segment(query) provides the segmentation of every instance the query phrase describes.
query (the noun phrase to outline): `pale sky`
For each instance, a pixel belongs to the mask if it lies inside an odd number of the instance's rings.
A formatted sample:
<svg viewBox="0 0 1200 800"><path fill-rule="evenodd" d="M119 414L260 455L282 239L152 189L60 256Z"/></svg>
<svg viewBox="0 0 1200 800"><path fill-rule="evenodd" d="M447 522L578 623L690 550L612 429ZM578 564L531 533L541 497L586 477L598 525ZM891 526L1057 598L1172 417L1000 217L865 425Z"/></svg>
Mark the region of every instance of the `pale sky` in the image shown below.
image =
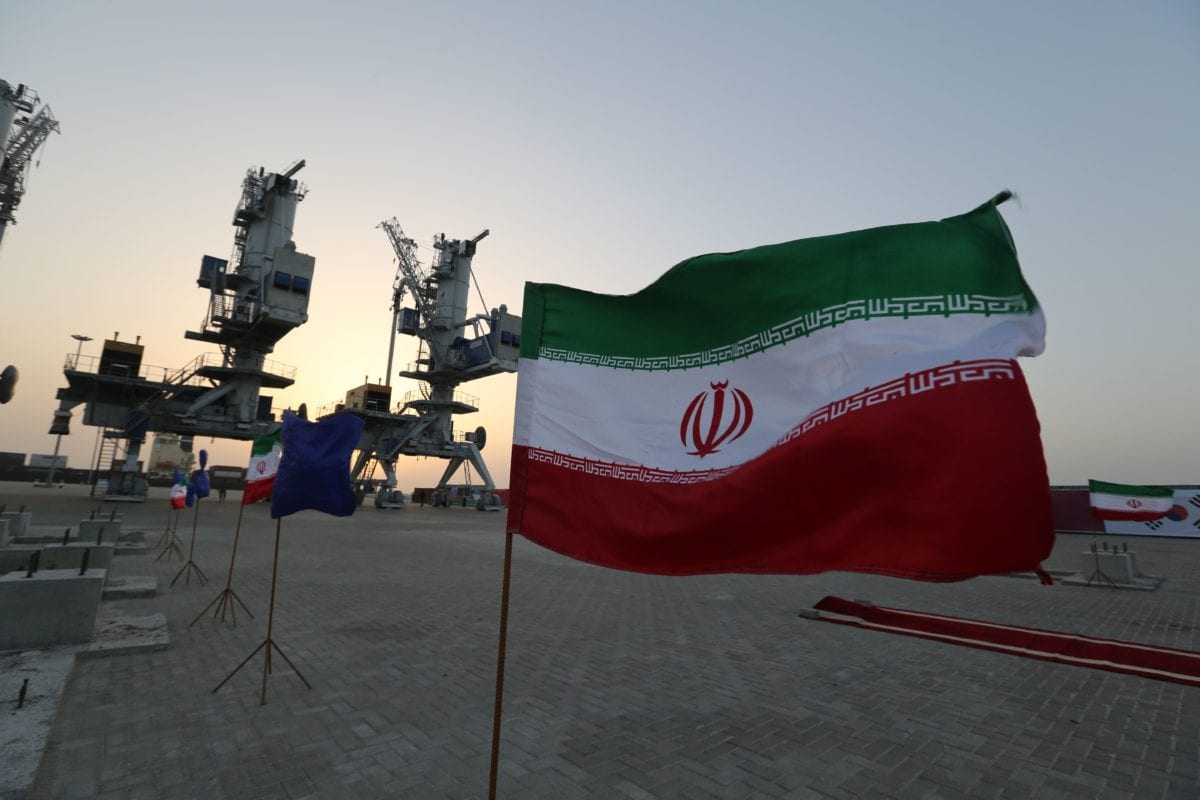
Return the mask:
<svg viewBox="0 0 1200 800"><path fill-rule="evenodd" d="M62 135L52 137L0 251L6 313L0 316L0 365L15 364L22 373L14 400L0 408L0 450L51 453L49 427L72 333L92 336L83 353L97 355L103 337L142 338L147 364L175 368L210 348L182 337L202 323L208 294L194 285L202 254L229 257L242 175L252 165L279 171L303 157L309 194L296 215L295 242L317 260L309 322L280 341L272 358L297 367L297 384L275 395L275 406L322 405L384 372L390 323L391 249L377 223L395 215L425 253L434 233L462 239L489 228L473 264L487 305L519 311L525 281L554 282L607 293L635 292L679 261L697 254L963 213L1008 187L1021 201L1003 206L1026 274L1049 320L1046 354L1022 361L1038 408L1051 481L1200 483L1196 416L1199 275L1194 234L1200 215L1200 4L1193 2L764 2L112 3L0 1L0 79L33 87L61 121ZM483 408L458 424L490 431L485 457L499 486L506 487L516 378L506 374L462 386ZM87 467L96 436L76 415L62 449L72 466ZM408 459L398 465L401 489L433 484L445 462ZM246 464L248 443L198 440L216 464ZM398 338L397 364L415 357L415 339ZM416 387L396 378L397 394Z"/></svg>

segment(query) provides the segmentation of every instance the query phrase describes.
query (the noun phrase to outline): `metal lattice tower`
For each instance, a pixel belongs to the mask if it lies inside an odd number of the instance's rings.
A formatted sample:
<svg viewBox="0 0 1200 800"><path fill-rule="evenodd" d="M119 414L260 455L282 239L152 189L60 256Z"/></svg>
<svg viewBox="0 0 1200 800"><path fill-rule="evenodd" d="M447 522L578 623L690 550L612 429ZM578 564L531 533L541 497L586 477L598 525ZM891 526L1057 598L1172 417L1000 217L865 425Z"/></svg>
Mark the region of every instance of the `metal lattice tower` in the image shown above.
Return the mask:
<svg viewBox="0 0 1200 800"><path fill-rule="evenodd" d="M53 132L60 132L60 126L47 104L37 108L39 100L37 94L24 85L13 86L0 79L0 243L9 224L15 224L15 213L25 192L28 174L32 164L34 154Z"/></svg>

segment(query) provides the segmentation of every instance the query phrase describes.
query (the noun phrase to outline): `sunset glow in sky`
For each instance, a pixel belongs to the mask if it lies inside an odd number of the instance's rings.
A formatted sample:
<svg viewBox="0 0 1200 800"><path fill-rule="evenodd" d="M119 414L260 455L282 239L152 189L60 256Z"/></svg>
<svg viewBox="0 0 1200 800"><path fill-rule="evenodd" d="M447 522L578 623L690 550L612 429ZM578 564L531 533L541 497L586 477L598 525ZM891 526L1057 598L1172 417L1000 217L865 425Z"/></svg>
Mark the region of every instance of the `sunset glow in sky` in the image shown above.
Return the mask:
<svg viewBox="0 0 1200 800"><path fill-rule="evenodd" d="M182 337L203 321L207 292L194 285L202 254L229 256L242 175L252 164L279 171L303 157L309 194L296 215L295 242L317 260L308 323L282 340L271 358L297 367L297 384L275 396L275 406L323 406L364 381L382 379L387 357L393 253L378 223L395 215L426 257L433 234L467 238L489 228L473 264L486 303L519 312L525 281L555 282L607 293L635 292L679 261L697 254L963 213L1007 187L1020 198L1001 207L1049 323L1046 354L1023 363L1038 410L1052 482L1199 482L1196 416L1199 275L1193 231L1199 218L1200 6L1192 2L912 2L253 3L17 2L0 7L0 79L33 86L61 121L63 134L51 137L0 252L6 312L0 316L0 365L15 364L22 373L14 401L0 407L0 450L49 454L55 438L47 434L73 333L91 336L85 356L115 331L146 344L145 363L174 368L210 348ZM506 374L462 386L483 408L458 424L488 428L487 460L499 487L506 487L516 378ZM62 446L72 466L88 466L96 434L77 415ZM445 463L410 459L399 464L401 489L433 483ZM246 464L248 443L198 441L216 464ZM415 357L415 339L400 337L395 347L400 367ZM416 387L395 378L397 396Z"/></svg>

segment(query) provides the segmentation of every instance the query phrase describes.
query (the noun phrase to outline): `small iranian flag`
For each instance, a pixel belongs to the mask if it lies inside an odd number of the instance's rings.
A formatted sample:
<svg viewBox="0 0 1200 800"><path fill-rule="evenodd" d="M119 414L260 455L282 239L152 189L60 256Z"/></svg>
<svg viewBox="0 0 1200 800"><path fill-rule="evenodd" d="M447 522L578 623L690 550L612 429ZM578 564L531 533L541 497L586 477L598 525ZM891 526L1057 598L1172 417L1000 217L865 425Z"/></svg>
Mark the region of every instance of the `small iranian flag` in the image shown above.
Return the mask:
<svg viewBox="0 0 1200 800"><path fill-rule="evenodd" d="M1154 486L1127 485L1093 480L1089 480L1090 504L1094 517L1104 520L1139 521L1149 521L1161 518L1171 511L1174 501L1174 490L1168 487Z"/></svg>
<svg viewBox="0 0 1200 800"><path fill-rule="evenodd" d="M547 284L526 284L507 530L573 558L615 568L661 574L856 571L930 580L958 580L977 575L1035 570L1053 545L1049 486L1035 410L1016 357L1040 354L1046 325L1040 307L1021 273L1008 229L996 207L1010 196L1006 191L968 214L933 222L899 225L689 258L634 295L612 296Z"/></svg>
<svg viewBox="0 0 1200 800"><path fill-rule="evenodd" d="M177 510L184 508L186 504L188 487L186 478L180 475L177 470L178 482L173 485L170 494L170 504L172 508Z"/></svg>
<svg viewBox="0 0 1200 800"><path fill-rule="evenodd" d="M243 505L253 503L272 495L276 475L281 457L280 432L276 432L253 440L252 450L245 483L242 501Z"/></svg>

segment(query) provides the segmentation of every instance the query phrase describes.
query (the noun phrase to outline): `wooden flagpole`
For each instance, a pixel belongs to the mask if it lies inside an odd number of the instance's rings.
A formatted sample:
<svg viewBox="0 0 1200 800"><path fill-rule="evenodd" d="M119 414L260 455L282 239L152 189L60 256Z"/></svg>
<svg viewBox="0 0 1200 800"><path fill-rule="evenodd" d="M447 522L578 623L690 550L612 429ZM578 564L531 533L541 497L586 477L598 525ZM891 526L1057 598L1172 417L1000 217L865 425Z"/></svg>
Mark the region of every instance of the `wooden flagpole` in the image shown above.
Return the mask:
<svg viewBox="0 0 1200 800"><path fill-rule="evenodd" d="M498 649L495 697L488 799L496 800L502 709L502 701L505 665L508 612L509 604L512 549L513 536L512 531L506 531Z"/></svg>
<svg viewBox="0 0 1200 800"><path fill-rule="evenodd" d="M234 601L243 608L246 614L253 620L254 615L231 587L232 577L238 546L245 503L240 506L239 514L235 530L235 539L232 546L231 558L226 586L223 591L206 606L189 625L190 628L211 608L216 605L214 612L214 620L220 613L220 620L224 622L226 609L230 610L232 617L232 624L236 627L236 606L230 601Z"/></svg>

